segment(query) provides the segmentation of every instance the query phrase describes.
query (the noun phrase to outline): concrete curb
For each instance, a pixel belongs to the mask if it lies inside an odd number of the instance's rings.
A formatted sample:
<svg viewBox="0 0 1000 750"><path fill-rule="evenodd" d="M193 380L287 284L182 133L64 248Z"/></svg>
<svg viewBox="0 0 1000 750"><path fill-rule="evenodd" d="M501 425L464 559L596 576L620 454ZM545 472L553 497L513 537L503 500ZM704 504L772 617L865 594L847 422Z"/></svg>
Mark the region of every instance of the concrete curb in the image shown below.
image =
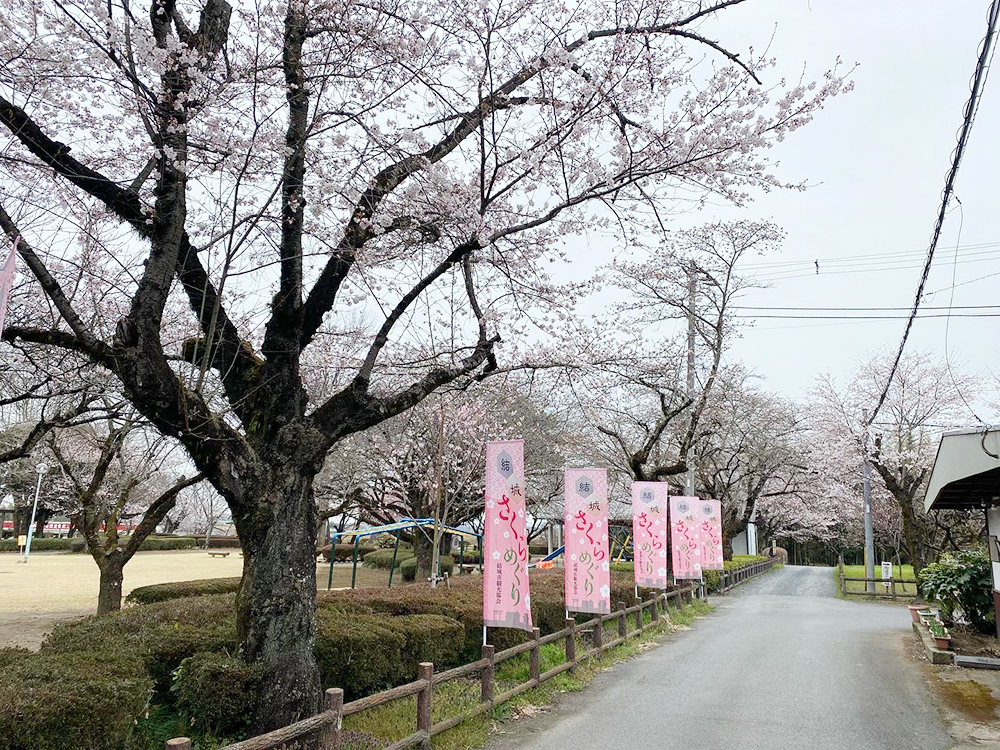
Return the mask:
<svg viewBox="0 0 1000 750"><path fill-rule="evenodd" d="M924 646L929 661L933 664L946 665L954 665L955 653L949 650L942 650L935 647L933 639L928 630L922 627L920 623L912 623L913 629Z"/></svg>

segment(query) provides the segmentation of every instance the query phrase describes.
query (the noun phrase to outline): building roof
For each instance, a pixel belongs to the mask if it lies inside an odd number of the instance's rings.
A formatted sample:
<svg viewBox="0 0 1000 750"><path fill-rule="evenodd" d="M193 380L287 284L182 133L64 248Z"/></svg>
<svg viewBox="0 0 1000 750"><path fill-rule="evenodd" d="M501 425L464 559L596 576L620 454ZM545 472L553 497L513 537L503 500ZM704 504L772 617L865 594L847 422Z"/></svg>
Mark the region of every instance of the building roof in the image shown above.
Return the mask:
<svg viewBox="0 0 1000 750"><path fill-rule="evenodd" d="M925 510L984 508L993 505L1000 505L1000 431L987 428L970 428L946 432L942 436L931 472L925 497Z"/></svg>

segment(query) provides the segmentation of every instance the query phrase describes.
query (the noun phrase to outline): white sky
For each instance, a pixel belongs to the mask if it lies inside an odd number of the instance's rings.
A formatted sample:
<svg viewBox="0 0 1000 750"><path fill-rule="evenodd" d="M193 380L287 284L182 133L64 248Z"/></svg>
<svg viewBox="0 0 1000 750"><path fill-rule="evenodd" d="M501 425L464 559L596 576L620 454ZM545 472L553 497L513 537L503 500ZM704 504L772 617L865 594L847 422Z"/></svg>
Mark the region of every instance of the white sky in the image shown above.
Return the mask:
<svg viewBox="0 0 1000 750"><path fill-rule="evenodd" d="M788 182L807 181L814 186L805 192L781 191L760 196L745 210L718 205L676 217L675 228L728 218L770 219L788 231L783 253L752 262L792 262L769 289L750 292L739 304L778 307L910 307L915 293L986 23L987 0L938 3L930 0L755 0L724 12L719 19L702 27L703 33L738 51L769 46L779 65L764 83L776 83L780 76L797 81L806 65L806 81L817 79L841 57L848 68L858 62L855 91L832 100L811 125L796 132L770 152L781 164L777 177ZM730 358L743 361L766 379L766 388L793 398L802 397L826 369L843 378L867 351L897 348L906 320L846 322L759 319L732 348ZM1000 235L995 222L1000 151L995 135L1000 128L1000 72L988 83L955 190L965 212L958 266L953 266L961 212L953 210L946 222L927 287L929 291L950 287L954 271L957 284L1000 272ZM952 318L947 349L966 372L985 375L1000 370L1000 319ZM916 321L907 347L945 352L945 319ZM954 291L954 306L999 304L992 293L999 276L958 286ZM906 315L905 311L874 313L778 311L759 314L824 315ZM949 289L924 298L924 306L948 306ZM999 309L955 312L1000 313ZM966 248L985 243L998 243L995 247Z"/></svg>

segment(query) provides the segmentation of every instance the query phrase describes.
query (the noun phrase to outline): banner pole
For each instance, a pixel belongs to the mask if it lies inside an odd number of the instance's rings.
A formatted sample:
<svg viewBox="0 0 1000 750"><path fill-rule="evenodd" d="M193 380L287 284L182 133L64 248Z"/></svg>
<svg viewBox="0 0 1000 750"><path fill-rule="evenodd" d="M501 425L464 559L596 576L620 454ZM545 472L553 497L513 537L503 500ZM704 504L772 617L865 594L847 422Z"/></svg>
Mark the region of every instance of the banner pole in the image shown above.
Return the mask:
<svg viewBox="0 0 1000 750"><path fill-rule="evenodd" d="M483 646L487 646L487 626L485 623L483 626Z"/></svg>

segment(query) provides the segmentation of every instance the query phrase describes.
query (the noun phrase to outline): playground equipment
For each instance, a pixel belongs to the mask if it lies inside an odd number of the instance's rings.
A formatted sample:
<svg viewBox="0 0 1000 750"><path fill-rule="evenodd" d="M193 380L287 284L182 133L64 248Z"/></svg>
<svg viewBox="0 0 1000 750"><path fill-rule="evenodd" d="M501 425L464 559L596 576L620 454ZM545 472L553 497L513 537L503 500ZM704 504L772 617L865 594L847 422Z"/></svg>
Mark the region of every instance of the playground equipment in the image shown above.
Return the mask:
<svg viewBox="0 0 1000 750"><path fill-rule="evenodd" d="M392 532L395 536L395 543L392 561L390 565L388 587L391 588L392 576L395 569L401 532L436 525L433 517L423 519L404 519L398 522L380 526L334 533L331 537L331 556L327 590L332 589L333 569L333 550L339 539L350 537L354 537L354 546L351 584L351 588L355 589L359 549L359 542L362 537ZM482 535L440 524L439 528L445 533L459 537L460 542L459 565L464 566L464 548L466 539L477 539L482 553ZM480 554L479 569L482 573L482 554Z"/></svg>

